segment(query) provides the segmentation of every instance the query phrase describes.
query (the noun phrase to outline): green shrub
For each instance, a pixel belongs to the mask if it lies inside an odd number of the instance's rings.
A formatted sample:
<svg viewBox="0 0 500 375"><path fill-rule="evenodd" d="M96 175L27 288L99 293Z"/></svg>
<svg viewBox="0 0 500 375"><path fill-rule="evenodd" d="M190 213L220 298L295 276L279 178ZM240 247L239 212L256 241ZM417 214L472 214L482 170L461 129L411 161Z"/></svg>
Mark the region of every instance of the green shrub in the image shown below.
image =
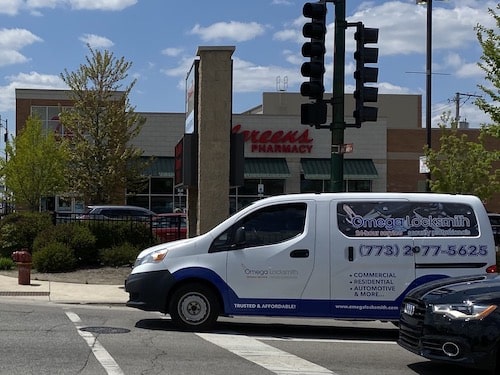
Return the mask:
<svg viewBox="0 0 500 375"><path fill-rule="evenodd" d="M49 273L62 272L66 272L75 270L77 262L72 250L65 243L52 242L34 253L32 258L33 266L38 272L45 272Z"/></svg>
<svg viewBox="0 0 500 375"><path fill-rule="evenodd" d="M6 257L10 257L13 252L23 248L33 249L33 242L39 232L48 227L53 227L51 215L47 213L38 213L24 212L22 213L13 213L5 216L0 222L0 256Z"/></svg>
<svg viewBox="0 0 500 375"><path fill-rule="evenodd" d="M136 258L140 251L140 249L133 245L129 243L123 243L123 244L114 246L110 248L104 249L99 250L99 257L102 265L106 266L115 267L123 266L128 265L133 265Z"/></svg>
<svg viewBox="0 0 500 375"><path fill-rule="evenodd" d="M34 242L33 247L33 252L35 253L44 247L51 243L56 242L62 243L66 245L72 250L79 265L87 266L88 265L96 265L98 262L98 250L96 246L96 239L88 227L79 223L65 223L50 227L49 227L39 233Z"/></svg>
<svg viewBox="0 0 500 375"><path fill-rule="evenodd" d="M15 264L15 263L11 258L1 257L0 258L0 270L10 270L14 268Z"/></svg>

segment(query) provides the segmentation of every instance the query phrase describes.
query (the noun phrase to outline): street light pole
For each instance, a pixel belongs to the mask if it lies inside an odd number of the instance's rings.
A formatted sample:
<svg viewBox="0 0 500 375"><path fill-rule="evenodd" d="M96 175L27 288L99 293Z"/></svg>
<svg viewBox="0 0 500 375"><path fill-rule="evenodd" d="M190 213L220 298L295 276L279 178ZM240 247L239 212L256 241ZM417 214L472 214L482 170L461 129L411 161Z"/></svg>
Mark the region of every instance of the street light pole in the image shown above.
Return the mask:
<svg viewBox="0 0 500 375"><path fill-rule="evenodd" d="M430 150L432 147L432 108L432 0L416 0L416 4L427 4L426 47L426 145ZM430 191L429 185L431 178L430 171L427 174L426 190Z"/></svg>

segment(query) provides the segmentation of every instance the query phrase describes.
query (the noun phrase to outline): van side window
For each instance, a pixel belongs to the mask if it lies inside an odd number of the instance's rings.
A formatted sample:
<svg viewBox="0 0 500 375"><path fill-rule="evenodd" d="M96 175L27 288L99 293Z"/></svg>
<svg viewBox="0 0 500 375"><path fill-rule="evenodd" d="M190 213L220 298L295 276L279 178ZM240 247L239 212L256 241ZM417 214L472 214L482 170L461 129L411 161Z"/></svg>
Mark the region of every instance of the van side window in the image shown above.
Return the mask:
<svg viewBox="0 0 500 375"><path fill-rule="evenodd" d="M282 204L263 208L241 219L230 228L217 237L210 248L209 252L223 251L269 245L282 242L290 239L304 232L307 205L304 203L294 203L292 204Z"/></svg>
<svg viewBox="0 0 500 375"><path fill-rule="evenodd" d="M348 237L465 237L479 236L479 229L475 213L472 207L466 204L443 202L424 202L394 201L381 202L367 201L348 201L337 203L337 221L339 230Z"/></svg>

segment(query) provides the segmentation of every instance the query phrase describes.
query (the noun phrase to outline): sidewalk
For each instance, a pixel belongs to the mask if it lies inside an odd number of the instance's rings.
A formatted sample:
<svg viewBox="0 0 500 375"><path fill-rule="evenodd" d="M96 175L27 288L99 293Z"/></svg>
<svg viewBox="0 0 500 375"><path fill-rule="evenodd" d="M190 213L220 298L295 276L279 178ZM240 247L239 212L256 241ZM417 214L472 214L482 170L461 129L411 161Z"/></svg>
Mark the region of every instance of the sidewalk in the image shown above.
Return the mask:
<svg viewBox="0 0 500 375"><path fill-rule="evenodd" d="M0 275L0 297L14 297L18 298L44 300L56 303L100 304L125 304L128 299L128 293L125 292L124 285L105 285L85 284L67 283L35 280L31 280L30 285L19 285L17 277L12 277Z"/></svg>

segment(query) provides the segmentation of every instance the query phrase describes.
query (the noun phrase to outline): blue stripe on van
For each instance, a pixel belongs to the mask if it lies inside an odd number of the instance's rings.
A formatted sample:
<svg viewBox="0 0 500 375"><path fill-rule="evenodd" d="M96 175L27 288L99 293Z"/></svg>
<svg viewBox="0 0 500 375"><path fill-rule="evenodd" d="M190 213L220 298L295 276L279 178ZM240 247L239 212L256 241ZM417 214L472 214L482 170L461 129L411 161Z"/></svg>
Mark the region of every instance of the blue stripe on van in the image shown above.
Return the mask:
<svg viewBox="0 0 500 375"><path fill-rule="evenodd" d="M311 300L268 298L269 299L239 298L236 294L218 274L211 270L199 267L193 267L176 271L172 276L178 281L189 279L199 279L206 280L215 286L219 291L223 299L224 311L226 315L269 316L300 317L335 318L340 319L352 319L395 320L399 319L401 302L408 291L424 283L446 277L446 275L426 275L414 280L398 298L394 301L360 300Z"/></svg>

